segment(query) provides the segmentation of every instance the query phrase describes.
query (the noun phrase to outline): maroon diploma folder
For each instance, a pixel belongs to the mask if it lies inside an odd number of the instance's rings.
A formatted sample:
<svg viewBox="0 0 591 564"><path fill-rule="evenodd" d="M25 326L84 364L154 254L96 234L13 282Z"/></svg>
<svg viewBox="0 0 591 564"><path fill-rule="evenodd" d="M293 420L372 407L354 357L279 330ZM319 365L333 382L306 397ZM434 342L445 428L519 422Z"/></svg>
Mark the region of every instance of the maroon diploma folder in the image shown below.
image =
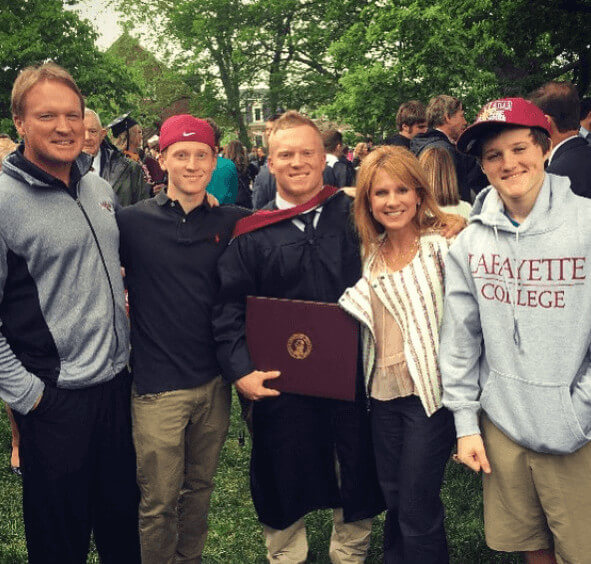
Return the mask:
<svg viewBox="0 0 591 564"><path fill-rule="evenodd" d="M247 342L251 357L258 371L281 370L281 377L266 382L266 386L285 392L353 401L355 397L358 343L358 324L336 304L247 296L246 323Z"/></svg>

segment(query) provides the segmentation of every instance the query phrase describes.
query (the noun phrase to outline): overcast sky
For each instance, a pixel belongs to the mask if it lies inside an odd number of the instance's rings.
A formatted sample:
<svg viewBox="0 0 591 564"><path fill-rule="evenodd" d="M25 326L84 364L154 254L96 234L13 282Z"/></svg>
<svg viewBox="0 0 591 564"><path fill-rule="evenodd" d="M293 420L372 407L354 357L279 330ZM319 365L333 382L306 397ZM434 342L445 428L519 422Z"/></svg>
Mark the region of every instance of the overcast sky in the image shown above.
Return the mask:
<svg viewBox="0 0 591 564"><path fill-rule="evenodd" d="M99 34L97 44L101 50L105 50L118 38L122 31L117 22L118 17L114 9L108 5L108 2L103 0L82 0L73 8L79 13L82 18L89 20Z"/></svg>

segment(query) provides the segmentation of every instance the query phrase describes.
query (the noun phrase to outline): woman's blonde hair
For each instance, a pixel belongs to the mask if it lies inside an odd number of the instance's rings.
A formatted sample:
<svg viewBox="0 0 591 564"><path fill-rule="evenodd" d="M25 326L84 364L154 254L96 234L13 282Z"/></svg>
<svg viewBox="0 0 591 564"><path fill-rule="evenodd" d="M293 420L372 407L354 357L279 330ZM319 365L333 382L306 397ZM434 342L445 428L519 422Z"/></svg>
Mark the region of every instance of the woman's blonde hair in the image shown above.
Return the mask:
<svg viewBox="0 0 591 564"><path fill-rule="evenodd" d="M16 149L17 144L13 142L10 138L0 138L0 171L2 168L2 162L5 157Z"/></svg>
<svg viewBox="0 0 591 564"><path fill-rule="evenodd" d="M457 175L452 157L448 150L441 147L433 147L423 151L419 157L419 161L425 173L438 205L443 206L447 206L458 205L460 201Z"/></svg>
<svg viewBox="0 0 591 564"><path fill-rule="evenodd" d="M367 143L363 142L359 142L355 147L353 154L354 157L359 157L361 161L361 153L363 153L363 158L365 158L369 152L368 148Z"/></svg>
<svg viewBox="0 0 591 564"><path fill-rule="evenodd" d="M384 231L384 227L376 221L370 211L370 194L377 172L382 171L416 191L419 199L416 213L412 220L420 233L441 228L445 223L445 215L439 208L430 189L426 178L417 158L405 148L394 146L380 146L372 151L363 161L359 169L354 206L354 214L355 222L361 241L363 255L365 259L375 248L379 241L380 236Z"/></svg>

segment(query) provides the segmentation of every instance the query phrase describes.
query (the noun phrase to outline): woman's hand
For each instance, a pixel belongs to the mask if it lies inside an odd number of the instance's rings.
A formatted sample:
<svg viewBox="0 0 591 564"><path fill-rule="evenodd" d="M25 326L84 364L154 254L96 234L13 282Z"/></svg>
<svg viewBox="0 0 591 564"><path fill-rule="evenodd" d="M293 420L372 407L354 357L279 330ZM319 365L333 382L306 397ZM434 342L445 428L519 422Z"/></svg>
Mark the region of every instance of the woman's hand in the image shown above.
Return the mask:
<svg viewBox="0 0 591 564"><path fill-rule="evenodd" d="M206 195L207 201L210 207L214 208L219 206L220 205L218 199L210 193L206 192Z"/></svg>
<svg viewBox="0 0 591 564"><path fill-rule="evenodd" d="M445 214L445 222L441 230L441 235L448 239L452 238L459 234L467 225L466 219L461 216L457 214Z"/></svg>

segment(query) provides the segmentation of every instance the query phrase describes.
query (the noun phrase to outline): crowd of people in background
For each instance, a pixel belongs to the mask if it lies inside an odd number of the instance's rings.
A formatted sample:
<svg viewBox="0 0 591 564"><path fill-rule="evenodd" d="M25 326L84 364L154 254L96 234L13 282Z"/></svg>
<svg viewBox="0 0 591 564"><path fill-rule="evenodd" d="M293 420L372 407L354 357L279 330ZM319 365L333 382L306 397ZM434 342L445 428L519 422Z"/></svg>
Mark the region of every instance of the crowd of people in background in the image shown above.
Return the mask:
<svg viewBox="0 0 591 564"><path fill-rule="evenodd" d="M589 563L591 512L591 105L569 82L548 82L525 98L503 98L486 103L469 127L460 98L437 94L425 105L414 99L401 104L395 116L397 133L376 144L362 135L350 149L339 129L320 130L313 119L292 110L268 116L263 146L248 148L236 138L221 146L221 130L210 116L172 115L161 124L158 134L144 145L141 124L128 113L109 122L90 108L68 71L52 63L22 70L14 84L11 106L19 141L0 135L0 397L6 402L12 430L11 470L22 475L24 516L28 555L31 563L84 563L92 531L102 563L202 562L214 473L228 431L232 384L237 389L252 438L251 491L270 562L305 562L308 554L304 516L320 508L335 509L328 557L335 564L365 561L374 517L385 510L383 562L402 564L444 564L449 561L441 491L445 467L456 445L455 460L483 474L485 535L493 550L523 553L528 564ZM355 402L286 393L269 386L281 373L261 370L250 357L246 323L248 296L338 304L359 323L361 356Z"/></svg>
<svg viewBox="0 0 591 564"><path fill-rule="evenodd" d="M443 211L454 211L467 218L476 194L488 183L475 160L456 150L457 139L467 125L461 101L451 96L442 95L432 98L427 107L415 100L401 104L395 116L397 134L385 135L381 145L401 146L408 149L418 157L430 178L439 206L457 206ZM130 114L123 114L103 128L100 116L91 109L85 108L85 141L83 150L93 157L92 169L111 184L117 194L120 205L125 206L156 195L166 184L166 175L159 166L158 135L148 144L144 144L141 127ZM218 172L207 190L222 203L229 203L252 209L260 209L270 201L269 196L273 191L273 180L267 173L267 146L252 146L250 151L236 138L223 146L218 145L219 161L217 168L230 171L222 174L223 180L217 178ZM354 186L356 174L363 160L373 148L372 138L357 142L352 149L343 143L343 134L334 128L322 132L329 171L325 173L325 183L340 187ZM553 146L574 136L591 143L591 97L578 101L577 91L571 91L571 105L580 107L578 120L572 119L567 128L562 122L553 129ZM576 193L587 197L591 191L586 182L591 171L585 158L577 159L570 142L568 155L562 159L566 163L556 169L557 173L567 174L577 186ZM6 134L0 134L0 157L5 158L18 144ZM282 113L268 117L265 132L266 144L273 123ZM208 118L217 135L220 143L221 131L212 119ZM579 140L577 147L583 158L586 150Z"/></svg>

